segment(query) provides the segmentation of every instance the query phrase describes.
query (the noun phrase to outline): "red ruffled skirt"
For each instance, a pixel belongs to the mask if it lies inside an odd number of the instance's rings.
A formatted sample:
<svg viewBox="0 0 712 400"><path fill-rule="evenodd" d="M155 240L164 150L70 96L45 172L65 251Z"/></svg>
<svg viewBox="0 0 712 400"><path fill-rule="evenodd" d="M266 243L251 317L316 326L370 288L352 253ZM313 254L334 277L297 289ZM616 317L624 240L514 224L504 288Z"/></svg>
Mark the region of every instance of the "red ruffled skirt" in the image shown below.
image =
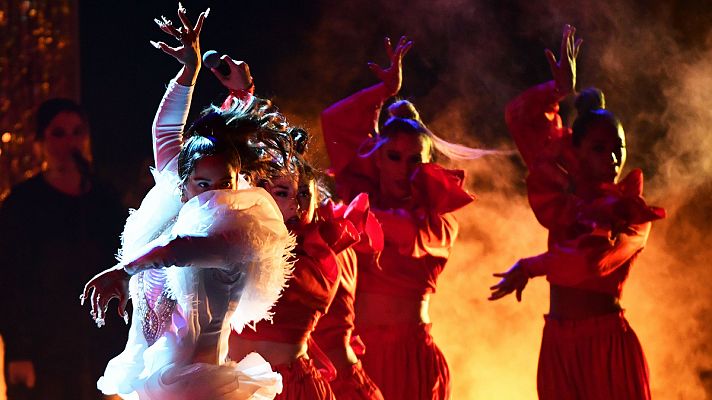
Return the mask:
<svg viewBox="0 0 712 400"><path fill-rule="evenodd" d="M276 396L274 400L337 400L328 383L324 378L319 371L315 368L311 359L301 358L289 364L283 364L274 366L274 370L282 375L283 388L282 393Z"/></svg>
<svg viewBox="0 0 712 400"><path fill-rule="evenodd" d="M602 400L650 400L649 377L647 363L641 346L636 335L621 312L620 313L579 320L558 320L546 315L538 369L537 383L538 393L541 400L557 399Z"/></svg>
<svg viewBox="0 0 712 400"><path fill-rule="evenodd" d="M377 386L365 372L360 361L348 368L338 371L336 378L329 383L338 400L385 400Z"/></svg>
<svg viewBox="0 0 712 400"><path fill-rule="evenodd" d="M359 328L358 333L366 345L366 352L361 358L364 369L377 385L386 400L398 400L402 399L417 400L444 400L450 398L450 377L448 365L441 351L435 344L430 333L431 324L403 324L399 325L384 325L363 329Z"/></svg>

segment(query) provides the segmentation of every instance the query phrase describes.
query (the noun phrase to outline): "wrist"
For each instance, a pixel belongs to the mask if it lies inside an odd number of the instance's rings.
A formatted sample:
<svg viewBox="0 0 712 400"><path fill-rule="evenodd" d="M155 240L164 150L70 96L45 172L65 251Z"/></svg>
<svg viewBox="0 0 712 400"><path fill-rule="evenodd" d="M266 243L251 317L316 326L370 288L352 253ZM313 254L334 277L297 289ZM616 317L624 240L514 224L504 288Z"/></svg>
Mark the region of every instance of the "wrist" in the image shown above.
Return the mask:
<svg viewBox="0 0 712 400"><path fill-rule="evenodd" d="M556 79L554 82L554 91L560 98L564 98L570 95L575 93L575 81L567 79L563 81Z"/></svg>
<svg viewBox="0 0 712 400"><path fill-rule="evenodd" d="M198 65L194 66L184 65L176 78L176 82L184 86L194 86L197 80L198 75L201 67Z"/></svg>
<svg viewBox="0 0 712 400"><path fill-rule="evenodd" d="M230 89L230 94L236 97L241 98L245 96L247 94L254 94L255 87L254 80L251 76L249 79L249 83L246 84L245 87L241 88L234 89Z"/></svg>
<svg viewBox="0 0 712 400"><path fill-rule="evenodd" d="M128 279L134 274L129 271L131 262L127 264L123 264L119 263L111 269L118 272L122 272L124 276L124 278Z"/></svg>

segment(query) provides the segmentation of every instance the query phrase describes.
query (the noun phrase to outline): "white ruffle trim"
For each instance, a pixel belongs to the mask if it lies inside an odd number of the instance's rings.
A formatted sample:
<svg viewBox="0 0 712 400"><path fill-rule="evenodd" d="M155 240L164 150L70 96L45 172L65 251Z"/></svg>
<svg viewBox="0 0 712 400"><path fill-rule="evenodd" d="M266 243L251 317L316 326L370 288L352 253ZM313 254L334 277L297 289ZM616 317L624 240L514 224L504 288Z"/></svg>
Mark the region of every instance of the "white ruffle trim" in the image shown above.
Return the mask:
<svg viewBox="0 0 712 400"><path fill-rule="evenodd" d="M224 265L198 266L242 273L238 289L230 300L237 303L235 311L230 313L226 304L225 311L233 328L239 331L246 325L271 318L270 310L281 294L293 267L291 254L296 240L286 229L278 207L270 195L261 188L251 188L241 176L237 191L224 190L204 192L184 204L180 201L179 178L170 170L158 171L152 169L156 184L145 197L139 209L131 211L122 236L122 247L117 256L120 262L128 262L155 246L166 243L179 236L203 237L221 235L228 245ZM144 280L144 293L139 293L136 275L130 280L130 293L134 299L149 292L159 293L165 289L178 302L172 318L162 336L150 347L143 336L140 319L135 306L126 349L108 364L105 373L96 386L106 394L117 393L128 399L270 399L281 390L281 377L257 354L248 356L242 362L217 365L190 363L192 349L201 329L197 312L199 302L210 300L200 298L198 268L171 266L149 272L165 275L165 279L152 279L159 287L152 287ZM213 396L214 390L225 393L226 384L235 389L224 396ZM228 335L230 327L226 325L220 335Z"/></svg>

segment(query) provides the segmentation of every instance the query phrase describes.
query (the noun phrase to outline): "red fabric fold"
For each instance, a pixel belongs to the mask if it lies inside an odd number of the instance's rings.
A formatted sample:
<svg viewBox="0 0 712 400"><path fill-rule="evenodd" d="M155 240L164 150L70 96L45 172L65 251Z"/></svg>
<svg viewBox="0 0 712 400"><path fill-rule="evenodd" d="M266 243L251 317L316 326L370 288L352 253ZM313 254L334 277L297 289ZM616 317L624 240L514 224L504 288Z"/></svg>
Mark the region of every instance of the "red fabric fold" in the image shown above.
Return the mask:
<svg viewBox="0 0 712 400"><path fill-rule="evenodd" d="M561 321L546 316L537 377L538 397L543 400L566 399L597 400L603 399L618 400L645 400L651 398L647 363L638 339L622 313L580 320Z"/></svg>
<svg viewBox="0 0 712 400"><path fill-rule="evenodd" d="M273 366L274 370L282 375L283 391L275 397L275 400L336 400L336 398L329 385L329 384L314 366L312 360L304 358L300 358L290 364L285 364Z"/></svg>
<svg viewBox="0 0 712 400"><path fill-rule="evenodd" d="M349 369L339 370L336 379L330 382L331 387L338 400L384 400L383 396L377 386L365 372L360 362L355 363Z"/></svg>
<svg viewBox="0 0 712 400"><path fill-rule="evenodd" d="M605 184L601 186L602 195L591 204L589 212L596 214L601 219L611 227L628 225L641 224L664 218L666 217L666 213L663 208L648 206L642 196L643 190L643 172L639 169L633 169L626 177L616 184Z"/></svg>
<svg viewBox="0 0 712 400"><path fill-rule="evenodd" d="M463 184L466 173L462 170L452 170L446 169L435 163L424 163L418 167L411 178L411 184L413 196L416 204L421 207L425 208L430 213L442 214L455 211L465 206L474 201L476 197L463 189Z"/></svg>

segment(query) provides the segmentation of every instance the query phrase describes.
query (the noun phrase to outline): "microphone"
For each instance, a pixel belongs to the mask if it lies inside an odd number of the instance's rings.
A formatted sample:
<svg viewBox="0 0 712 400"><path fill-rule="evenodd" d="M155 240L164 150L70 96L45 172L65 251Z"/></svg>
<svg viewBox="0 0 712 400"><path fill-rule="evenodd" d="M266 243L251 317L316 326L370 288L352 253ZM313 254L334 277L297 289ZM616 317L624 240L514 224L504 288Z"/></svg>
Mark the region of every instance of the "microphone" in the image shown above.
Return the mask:
<svg viewBox="0 0 712 400"><path fill-rule="evenodd" d="M215 50L207 50L202 57L204 65L212 69L213 68L217 69L220 74L226 77L230 75L231 71L229 66L221 57Z"/></svg>

